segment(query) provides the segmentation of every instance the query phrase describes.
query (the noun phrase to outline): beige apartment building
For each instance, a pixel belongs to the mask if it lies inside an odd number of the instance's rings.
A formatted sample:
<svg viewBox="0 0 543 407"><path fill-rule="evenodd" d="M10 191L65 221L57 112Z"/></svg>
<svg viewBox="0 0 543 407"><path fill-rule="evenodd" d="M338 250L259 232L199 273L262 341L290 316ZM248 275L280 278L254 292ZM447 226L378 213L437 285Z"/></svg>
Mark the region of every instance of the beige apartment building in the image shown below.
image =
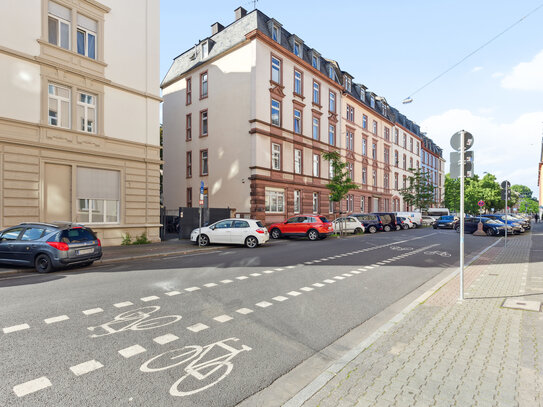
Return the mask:
<svg viewBox="0 0 543 407"><path fill-rule="evenodd" d="M235 11L235 21L226 27L218 23L213 24L211 35L175 59L162 84L164 103L164 202L168 209L198 206L200 182L204 182L207 189L206 201L209 207L231 207L240 215L258 218L268 224L298 213L333 213L326 186L330 178L330 165L322 159L322 152L339 150L354 180L361 188L352 192L342 204L343 212L364 212L392 210L396 204L399 211L403 204L394 183L393 156L395 149L414 158L418 151L392 141L392 135L399 126L399 112L387 105L386 100L367 90L365 86L353 82L353 77L340 69L338 62L323 57L317 50L308 46L300 37L285 30L279 22L257 10L248 13L241 7ZM405 132L410 132L420 149L417 126L403 117Z"/></svg>
<svg viewBox="0 0 543 407"><path fill-rule="evenodd" d="M150 240L158 240L160 212L159 68L159 0L133 0L129 2L108 0L4 0L0 17L0 83L1 92L0 105L0 228L31 221L70 221L91 225L105 245L120 244L122 234L140 235L145 232Z"/></svg>

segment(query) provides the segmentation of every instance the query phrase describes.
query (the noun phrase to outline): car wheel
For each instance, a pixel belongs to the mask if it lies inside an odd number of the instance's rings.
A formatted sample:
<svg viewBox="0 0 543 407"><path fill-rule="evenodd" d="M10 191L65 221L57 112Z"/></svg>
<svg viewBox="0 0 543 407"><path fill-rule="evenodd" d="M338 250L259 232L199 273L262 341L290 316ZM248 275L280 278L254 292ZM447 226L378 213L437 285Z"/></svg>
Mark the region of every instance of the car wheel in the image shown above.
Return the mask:
<svg viewBox="0 0 543 407"><path fill-rule="evenodd" d="M204 247L209 245L209 239L207 235L204 234L199 236L197 241L199 242L199 245Z"/></svg>
<svg viewBox="0 0 543 407"><path fill-rule="evenodd" d="M489 236L494 236L495 233L493 229L489 227L486 231L486 234Z"/></svg>
<svg viewBox="0 0 543 407"><path fill-rule="evenodd" d="M310 239L308 240L314 241L318 239L319 235L317 231L313 229L312 229L308 231L307 236Z"/></svg>
<svg viewBox="0 0 543 407"><path fill-rule="evenodd" d="M270 234L273 239L279 239L281 237L281 233L279 229L275 228L273 230L272 228L271 234Z"/></svg>
<svg viewBox="0 0 543 407"><path fill-rule="evenodd" d="M404 225L402 226L404 230L405 230L409 229L409 225Z"/></svg>
<svg viewBox="0 0 543 407"><path fill-rule="evenodd" d="M53 268L50 257L46 254L41 254L36 257L35 262L35 268L37 272L42 273L47 273L52 272Z"/></svg>
<svg viewBox="0 0 543 407"><path fill-rule="evenodd" d="M398 231L403 227L397 224L396 227L396 231Z"/></svg>
<svg viewBox="0 0 543 407"><path fill-rule="evenodd" d="M387 232L391 231L391 227L389 225L385 225L384 227L384 231Z"/></svg>
<svg viewBox="0 0 543 407"><path fill-rule="evenodd" d="M371 234L376 233L377 230L375 226L370 226L369 229L368 229Z"/></svg>
<svg viewBox="0 0 543 407"><path fill-rule="evenodd" d="M437 229L437 225L433 225L433 229Z"/></svg>
<svg viewBox="0 0 543 407"><path fill-rule="evenodd" d="M245 246L248 248L254 248L258 246L258 241L256 237L252 236L248 236L245 240Z"/></svg>
<svg viewBox="0 0 543 407"><path fill-rule="evenodd" d="M356 234L362 234L363 232L364 231L360 228L356 228L354 232Z"/></svg>

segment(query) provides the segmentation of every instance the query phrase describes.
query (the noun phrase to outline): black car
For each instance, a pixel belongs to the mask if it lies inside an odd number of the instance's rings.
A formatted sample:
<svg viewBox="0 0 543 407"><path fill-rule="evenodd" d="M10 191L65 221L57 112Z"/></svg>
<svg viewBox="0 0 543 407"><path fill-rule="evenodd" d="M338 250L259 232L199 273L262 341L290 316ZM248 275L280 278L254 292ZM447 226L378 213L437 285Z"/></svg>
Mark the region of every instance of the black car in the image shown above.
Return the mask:
<svg viewBox="0 0 543 407"><path fill-rule="evenodd" d="M522 224L519 220L508 215L502 214L483 214L482 217L490 218L507 224L512 227L513 231L513 234L517 234L524 233L525 229L522 225Z"/></svg>
<svg viewBox="0 0 543 407"><path fill-rule="evenodd" d="M101 242L90 228L78 224L54 222L55 223L22 223L16 226L8 228L0 232L0 263L19 266L34 266L39 273L46 273L58 268L74 265L88 266L102 257Z"/></svg>
<svg viewBox="0 0 543 407"><path fill-rule="evenodd" d="M378 215L381 221L383 226L383 230L387 232L393 230L398 230L402 227L398 225L396 218L396 214L391 212L375 212L372 214Z"/></svg>
<svg viewBox="0 0 543 407"><path fill-rule="evenodd" d="M497 220L492 219L483 217L467 217L464 221L464 233L474 233L478 228L479 221L483 223L483 230L488 236L505 235L505 224ZM458 232L460 231L460 224L459 220L455 221L454 229ZM508 225L508 232L511 233L512 231L512 227Z"/></svg>
<svg viewBox="0 0 543 407"><path fill-rule="evenodd" d="M364 227L366 232L373 233L383 230L383 225L381 220L379 216L374 214L358 213L360 214L353 214L349 215L358 219L362 223Z"/></svg>

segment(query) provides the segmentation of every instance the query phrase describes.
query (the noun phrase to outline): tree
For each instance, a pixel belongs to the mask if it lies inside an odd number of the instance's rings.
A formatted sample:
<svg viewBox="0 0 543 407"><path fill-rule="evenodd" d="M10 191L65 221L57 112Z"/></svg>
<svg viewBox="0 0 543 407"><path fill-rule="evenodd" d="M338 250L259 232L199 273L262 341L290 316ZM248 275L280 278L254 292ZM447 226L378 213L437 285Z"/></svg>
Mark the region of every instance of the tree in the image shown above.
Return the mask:
<svg viewBox="0 0 543 407"><path fill-rule="evenodd" d="M520 196L520 198L525 198L529 199L532 198L533 193L531 189L529 187L522 185L517 184L512 186L511 185L511 190L518 193Z"/></svg>
<svg viewBox="0 0 543 407"><path fill-rule="evenodd" d="M413 174L408 177L408 186L400 190L400 194L406 204L422 210L427 209L434 202L435 188L430 181L428 172L424 172L417 168L418 169L409 168L409 171Z"/></svg>
<svg viewBox="0 0 543 407"><path fill-rule="evenodd" d="M336 151L329 152L324 152L322 156L324 160L329 161L332 168L332 176L329 183L325 186L330 190L330 200L335 203L339 202L344 199L348 192L359 188L350 177L347 168L347 163L341 161L341 155ZM334 210L338 205L334 205Z"/></svg>
<svg viewBox="0 0 543 407"><path fill-rule="evenodd" d="M530 198L526 198L522 199L519 205L519 211L523 213L539 213L539 204L537 200L532 197Z"/></svg>

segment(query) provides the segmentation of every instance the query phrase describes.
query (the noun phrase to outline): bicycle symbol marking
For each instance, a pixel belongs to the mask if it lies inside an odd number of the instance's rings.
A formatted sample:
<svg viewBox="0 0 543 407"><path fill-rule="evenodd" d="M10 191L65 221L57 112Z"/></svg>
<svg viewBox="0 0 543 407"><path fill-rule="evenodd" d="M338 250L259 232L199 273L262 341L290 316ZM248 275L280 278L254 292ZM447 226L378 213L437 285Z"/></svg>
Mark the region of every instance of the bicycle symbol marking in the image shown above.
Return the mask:
<svg viewBox="0 0 543 407"><path fill-rule="evenodd" d="M102 329L102 333L97 333L90 335L91 338L95 338L110 335L129 330L136 331L153 329L169 325L178 321L182 318L180 315L172 315L153 318L149 318L151 314L157 312L160 308L160 306L148 306L122 313L116 316L113 320L98 326L86 328L91 331L98 329Z"/></svg>
<svg viewBox="0 0 543 407"><path fill-rule="evenodd" d="M391 246L390 248L391 250L402 251L411 251L414 249L411 247L405 247L395 246Z"/></svg>
<svg viewBox="0 0 543 407"><path fill-rule="evenodd" d="M444 252L438 251L425 251L424 254L427 255L435 255L443 257L451 257L451 254L447 252L443 251Z"/></svg>
<svg viewBox="0 0 543 407"><path fill-rule="evenodd" d="M243 344L239 350L225 343L230 341L237 342L238 338L232 337L205 346L191 345L168 351L152 358L140 366L140 371L149 373L162 371L174 368L190 362L183 370L185 374L178 379L171 387L169 391L172 396L180 397L187 396L194 394L209 388L221 381L232 371L233 367L232 359L241 352L253 350L248 346ZM200 382L207 379L218 371L218 378L212 378L211 382L201 387L189 389L179 389L186 378L193 378ZM215 348L220 348L228 353L202 361L205 356L213 350L215 356L217 349Z"/></svg>

